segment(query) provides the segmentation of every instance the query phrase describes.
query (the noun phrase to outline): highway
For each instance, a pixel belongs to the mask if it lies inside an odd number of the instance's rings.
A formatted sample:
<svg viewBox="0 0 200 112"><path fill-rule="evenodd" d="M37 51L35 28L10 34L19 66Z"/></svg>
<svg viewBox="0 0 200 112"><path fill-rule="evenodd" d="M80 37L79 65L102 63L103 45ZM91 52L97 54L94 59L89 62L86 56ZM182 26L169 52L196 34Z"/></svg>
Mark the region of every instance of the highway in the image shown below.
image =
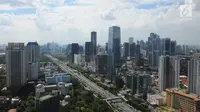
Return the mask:
<svg viewBox="0 0 200 112"><path fill-rule="evenodd" d="M102 88L98 86L98 85L91 81L81 74L75 73L70 67L66 66L65 62L62 62L56 58L50 55L46 54L45 56L49 57L53 62L59 66L62 70L71 74L76 78L82 83L86 85L90 90L95 92L102 96L102 97L106 99L109 98L116 98L117 96ZM138 111L133 108L133 107L128 104L124 102L119 102L115 103L108 104L111 105L115 112L136 112Z"/></svg>

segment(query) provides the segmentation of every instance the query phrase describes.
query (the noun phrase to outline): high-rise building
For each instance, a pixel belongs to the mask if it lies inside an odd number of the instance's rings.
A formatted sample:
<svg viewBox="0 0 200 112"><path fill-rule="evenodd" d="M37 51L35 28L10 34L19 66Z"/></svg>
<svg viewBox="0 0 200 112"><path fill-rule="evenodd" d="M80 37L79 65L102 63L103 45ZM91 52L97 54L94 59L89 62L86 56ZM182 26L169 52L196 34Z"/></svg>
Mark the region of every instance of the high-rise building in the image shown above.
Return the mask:
<svg viewBox="0 0 200 112"><path fill-rule="evenodd" d="M144 49L145 47L145 42L142 40L141 39L139 46L140 44L141 49Z"/></svg>
<svg viewBox="0 0 200 112"><path fill-rule="evenodd" d="M123 51L123 57L126 58L129 56L129 43L125 42L123 46L123 49L124 53Z"/></svg>
<svg viewBox="0 0 200 112"><path fill-rule="evenodd" d="M79 53L81 54L85 53L84 52L83 46L79 45Z"/></svg>
<svg viewBox="0 0 200 112"><path fill-rule="evenodd" d="M177 88L179 87L179 83L180 67L180 59L179 57L167 56L160 56L159 64L158 83L159 90L162 91L166 89L167 88Z"/></svg>
<svg viewBox="0 0 200 112"><path fill-rule="evenodd" d="M162 56L163 55L171 55L171 39L170 38L167 38L163 39L164 43L163 42L164 47L162 48L164 48Z"/></svg>
<svg viewBox="0 0 200 112"><path fill-rule="evenodd" d="M132 90L130 91L134 94L136 94L137 90L137 78L138 80L137 75L133 74L131 75L127 75L126 78L126 87Z"/></svg>
<svg viewBox="0 0 200 112"><path fill-rule="evenodd" d="M171 47L170 52L171 56L177 55L176 54L176 41L171 41L171 44L170 49Z"/></svg>
<svg viewBox="0 0 200 112"><path fill-rule="evenodd" d="M37 80L38 78L39 71L39 67L40 51L40 47L37 42L28 42L27 46L26 47L26 65L27 63L26 67L28 76L28 80Z"/></svg>
<svg viewBox="0 0 200 112"><path fill-rule="evenodd" d="M71 48L71 62L74 63L74 54L79 54L79 44L77 43L72 43Z"/></svg>
<svg viewBox="0 0 200 112"><path fill-rule="evenodd" d="M188 87L188 91L194 94L200 95L200 58L196 56L194 56L188 63L188 76L189 82Z"/></svg>
<svg viewBox="0 0 200 112"><path fill-rule="evenodd" d="M106 75L107 71L107 55L105 54L98 54L96 58L96 70L97 74L101 74Z"/></svg>
<svg viewBox="0 0 200 112"><path fill-rule="evenodd" d="M109 28L109 32L108 47L108 79L111 80L112 83L114 83L115 79L116 71L116 67L117 69L120 65L121 55L121 34L120 27L116 26L113 26Z"/></svg>
<svg viewBox="0 0 200 112"><path fill-rule="evenodd" d="M91 42L85 42L85 60L86 62L90 62L91 61L92 51L92 46L91 48L92 44Z"/></svg>
<svg viewBox="0 0 200 112"><path fill-rule="evenodd" d="M160 54L160 39L159 35L152 33L150 33L150 37L148 39L148 44L149 50L148 48L148 53L149 57L148 55L149 61L149 67L153 69L157 69L158 67L159 58Z"/></svg>
<svg viewBox="0 0 200 112"><path fill-rule="evenodd" d="M18 91L17 88L18 89L23 86L26 82L26 69L25 54L25 50L24 43L8 43L8 45L6 49L6 69L7 73L6 78L7 87L10 87L11 89L15 89L14 92Z"/></svg>
<svg viewBox="0 0 200 112"><path fill-rule="evenodd" d="M141 62L140 64L141 60L141 56L140 49L140 45L136 45L136 65L139 66L140 66Z"/></svg>
<svg viewBox="0 0 200 112"><path fill-rule="evenodd" d="M106 43L105 50L107 53L108 51L108 43Z"/></svg>
<svg viewBox="0 0 200 112"><path fill-rule="evenodd" d="M132 37L130 37L129 40L129 44L132 44L134 42L134 38Z"/></svg>
<svg viewBox="0 0 200 112"><path fill-rule="evenodd" d="M92 53L94 57L97 53L97 32L93 31L92 33L91 31L91 37L92 49Z"/></svg>
<svg viewBox="0 0 200 112"><path fill-rule="evenodd" d="M129 52L130 57L135 57L136 51L136 44L133 42L132 44L128 44L130 45Z"/></svg>

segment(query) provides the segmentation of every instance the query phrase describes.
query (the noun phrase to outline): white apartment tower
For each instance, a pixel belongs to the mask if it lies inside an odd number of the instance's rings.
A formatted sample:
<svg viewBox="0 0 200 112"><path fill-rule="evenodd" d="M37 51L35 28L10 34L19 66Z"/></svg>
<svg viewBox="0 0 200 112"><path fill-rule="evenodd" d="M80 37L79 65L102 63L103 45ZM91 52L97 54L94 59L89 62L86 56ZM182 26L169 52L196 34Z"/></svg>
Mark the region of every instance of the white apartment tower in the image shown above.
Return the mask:
<svg viewBox="0 0 200 112"><path fill-rule="evenodd" d="M39 71L39 67L40 51L40 47L37 42L28 42L27 46L26 47L26 58L27 70L28 80L37 80L38 78Z"/></svg>
<svg viewBox="0 0 200 112"><path fill-rule="evenodd" d="M6 66L7 76L6 74L7 87L15 88L16 87L20 87L24 85L26 81L26 71L25 54L25 50L24 43L8 43L8 45L6 49Z"/></svg>
<svg viewBox="0 0 200 112"><path fill-rule="evenodd" d="M200 95L200 58L198 57L193 57L188 63L188 81L189 79L188 84L189 82L188 87L188 91L191 93L195 94Z"/></svg>
<svg viewBox="0 0 200 112"><path fill-rule="evenodd" d="M177 56L160 56L159 62L158 77L158 87L160 91L162 91L166 89L167 88L179 88L179 82L180 66L180 58Z"/></svg>

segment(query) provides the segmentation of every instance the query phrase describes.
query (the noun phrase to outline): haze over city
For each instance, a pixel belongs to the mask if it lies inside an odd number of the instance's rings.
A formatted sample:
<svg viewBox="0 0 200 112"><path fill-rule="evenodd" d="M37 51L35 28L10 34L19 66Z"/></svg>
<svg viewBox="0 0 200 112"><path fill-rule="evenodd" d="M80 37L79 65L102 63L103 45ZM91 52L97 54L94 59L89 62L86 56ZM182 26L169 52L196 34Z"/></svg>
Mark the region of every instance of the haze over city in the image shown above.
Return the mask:
<svg viewBox="0 0 200 112"><path fill-rule="evenodd" d="M103 44L108 41L108 29L110 26L117 25L121 27L122 42L127 41L130 36L134 37L138 40L146 40L151 32L154 32L160 35L161 38L169 37L175 40L180 44L199 44L200 38L199 39L200 31L200 24L196 24L200 21L200 1L198 0L193 4L192 18L180 18L180 11L179 6L184 4L184 0L100 0L44 0L0 0L0 37L1 41L0 44L5 44L10 41L14 42L21 41L21 42L36 41L40 43L45 43L47 39L49 41L54 41L63 44L75 42L82 44L84 44L84 41L90 38L90 31L98 31L98 44Z"/></svg>

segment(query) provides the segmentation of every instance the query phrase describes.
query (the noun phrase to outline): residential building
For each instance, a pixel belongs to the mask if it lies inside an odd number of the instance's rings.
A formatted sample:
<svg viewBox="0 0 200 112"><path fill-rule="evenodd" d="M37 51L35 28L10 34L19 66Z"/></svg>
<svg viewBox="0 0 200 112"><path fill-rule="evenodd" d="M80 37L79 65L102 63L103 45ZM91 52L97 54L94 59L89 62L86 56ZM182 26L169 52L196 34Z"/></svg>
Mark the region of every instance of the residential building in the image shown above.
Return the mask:
<svg viewBox="0 0 200 112"><path fill-rule="evenodd" d="M112 83L114 83L115 79L116 72L116 68L120 67L121 55L121 34L120 27L116 26L113 26L109 28L109 32L108 47L108 79L111 80Z"/></svg>
<svg viewBox="0 0 200 112"><path fill-rule="evenodd" d="M179 57L167 56L160 56L159 64L158 83L159 90L162 91L166 89L167 88L177 88L179 87L179 83L180 67L180 59Z"/></svg>
<svg viewBox="0 0 200 112"><path fill-rule="evenodd" d="M79 54L79 44L77 43L72 43L71 48L71 61L73 64L74 60L74 54Z"/></svg>
<svg viewBox="0 0 200 112"><path fill-rule="evenodd" d="M199 89L200 85L200 60L199 56L194 56L188 63L188 91L191 93L195 94L200 95L200 87Z"/></svg>
<svg viewBox="0 0 200 112"><path fill-rule="evenodd" d="M191 94L188 94L184 93L181 91L167 89L165 90L167 94L166 97L167 95L166 99L167 105L168 106L177 110L177 111L179 110L181 112L200 112L200 101L199 97Z"/></svg>
<svg viewBox="0 0 200 112"><path fill-rule="evenodd" d="M37 42L28 42L27 46L26 47L26 67L28 76L28 80L36 80L38 79L39 69L40 52L40 47Z"/></svg>
<svg viewBox="0 0 200 112"><path fill-rule="evenodd" d="M8 43L8 45L6 49L6 69L7 73L6 78L7 87L10 87L12 91L12 88L16 93L17 89L18 89L23 86L26 82L26 69L25 54L25 50L24 43Z"/></svg>
<svg viewBox="0 0 200 112"><path fill-rule="evenodd" d="M74 57L74 64L79 65L80 65L84 62L83 58L81 54L75 54Z"/></svg>

